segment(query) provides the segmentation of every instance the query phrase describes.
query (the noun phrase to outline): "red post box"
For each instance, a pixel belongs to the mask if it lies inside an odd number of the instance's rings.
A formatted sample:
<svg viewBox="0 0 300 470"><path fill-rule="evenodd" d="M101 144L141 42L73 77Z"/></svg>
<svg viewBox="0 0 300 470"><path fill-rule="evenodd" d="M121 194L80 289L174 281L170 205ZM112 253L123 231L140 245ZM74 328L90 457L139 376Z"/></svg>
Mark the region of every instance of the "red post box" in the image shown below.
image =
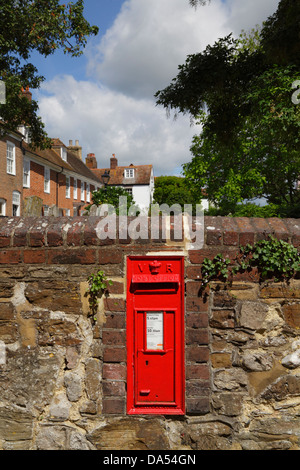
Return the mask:
<svg viewBox="0 0 300 470"><path fill-rule="evenodd" d="M152 257L128 257L127 262L127 404L127 414L149 414L180 415L184 414L184 269L184 257Z"/></svg>

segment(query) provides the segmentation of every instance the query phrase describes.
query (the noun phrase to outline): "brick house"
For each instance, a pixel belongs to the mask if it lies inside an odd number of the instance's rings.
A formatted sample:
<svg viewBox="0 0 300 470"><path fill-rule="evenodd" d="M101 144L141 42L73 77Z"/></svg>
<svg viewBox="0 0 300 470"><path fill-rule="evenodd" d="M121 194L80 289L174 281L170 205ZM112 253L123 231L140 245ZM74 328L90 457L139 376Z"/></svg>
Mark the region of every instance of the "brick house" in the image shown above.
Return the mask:
<svg viewBox="0 0 300 470"><path fill-rule="evenodd" d="M100 188L102 184L95 174L88 168L82 160L82 150L77 141L74 147L71 140L68 147L58 139L53 139L51 149L32 149L29 144L28 135L25 128L21 126L18 132L10 132L7 136L0 138L0 216L23 216L24 203L30 196L38 196L42 201L41 215L49 215L55 206L55 215L75 216L80 215L85 206L90 203L92 192Z"/></svg>
<svg viewBox="0 0 300 470"><path fill-rule="evenodd" d="M29 146L25 144L24 163L24 182L23 195L24 199L31 196L39 196L43 201L43 211L44 215L48 215L50 206L58 207L58 215L75 216L80 215L81 210L91 202L91 193L101 187L101 182L87 167L82 160L82 150L77 141L75 146L71 144L68 148L61 140L56 138L52 140L52 149L32 151Z"/></svg>
<svg viewBox="0 0 300 470"><path fill-rule="evenodd" d="M153 201L154 183L153 165L135 165L131 164L128 166L118 166L118 161L114 154L110 159L110 167L106 168L98 169L95 154L87 154L86 164L97 177L102 181L102 176L106 171L110 177L108 183L109 186L123 187L127 192L133 196L134 201L141 210L142 211L147 211L150 205Z"/></svg>
<svg viewBox="0 0 300 470"><path fill-rule="evenodd" d="M23 137L20 132L10 132L0 139L0 216L18 216L22 215L23 176L23 160L22 141Z"/></svg>

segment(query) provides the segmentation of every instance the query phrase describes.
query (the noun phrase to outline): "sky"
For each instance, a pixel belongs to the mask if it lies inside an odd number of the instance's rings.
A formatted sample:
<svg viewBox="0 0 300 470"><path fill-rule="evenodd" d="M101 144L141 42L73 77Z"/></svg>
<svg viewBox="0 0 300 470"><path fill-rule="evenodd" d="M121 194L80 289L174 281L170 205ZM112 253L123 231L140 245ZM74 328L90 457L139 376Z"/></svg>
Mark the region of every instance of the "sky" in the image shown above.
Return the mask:
<svg viewBox="0 0 300 470"><path fill-rule="evenodd" d="M187 0L85 0L84 15L90 23L99 27L99 34L89 39L83 55L79 58L69 58L61 52L45 59L34 54L33 59L39 71L45 78L41 88L33 91L33 98L39 102L39 113L50 137L59 138L68 146L70 140L78 140L83 149L83 159L89 153L95 154L99 168L108 167L112 153L116 156L120 165L130 165L153 164L154 176L167 175L180 175L183 164L191 160L190 148L193 136L200 132L199 126L191 124L189 116L179 115L175 121L173 114L168 117L164 108L156 106L155 93L165 88L178 73L178 66L184 63L188 55L200 52L220 38L232 33L237 37L243 29L247 31L261 23L276 11L279 0L212 0L209 5L192 8Z"/></svg>

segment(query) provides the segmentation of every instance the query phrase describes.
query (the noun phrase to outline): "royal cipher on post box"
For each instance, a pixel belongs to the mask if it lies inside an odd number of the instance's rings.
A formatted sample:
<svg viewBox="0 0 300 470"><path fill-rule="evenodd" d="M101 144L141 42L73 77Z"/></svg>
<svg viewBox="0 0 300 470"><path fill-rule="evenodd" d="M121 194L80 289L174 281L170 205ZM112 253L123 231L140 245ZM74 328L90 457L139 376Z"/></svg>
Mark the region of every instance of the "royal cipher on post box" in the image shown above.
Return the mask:
<svg viewBox="0 0 300 470"><path fill-rule="evenodd" d="M127 264L127 414L147 414L184 415L184 278L184 257L159 257L147 257L127 257Z"/></svg>

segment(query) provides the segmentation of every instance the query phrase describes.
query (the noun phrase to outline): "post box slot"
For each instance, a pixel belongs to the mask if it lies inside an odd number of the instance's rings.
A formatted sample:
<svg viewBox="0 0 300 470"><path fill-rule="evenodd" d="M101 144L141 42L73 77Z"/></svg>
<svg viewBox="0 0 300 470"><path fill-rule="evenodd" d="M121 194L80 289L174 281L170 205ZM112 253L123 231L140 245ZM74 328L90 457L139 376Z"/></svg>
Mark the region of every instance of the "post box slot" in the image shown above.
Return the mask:
<svg viewBox="0 0 300 470"><path fill-rule="evenodd" d="M175 294L177 291L179 287L178 283L172 283L174 282L166 283L142 283L138 282L140 283L132 283L131 287L130 289L132 293L137 294L147 294L156 293L159 291L160 294L166 294L170 293L171 294Z"/></svg>

